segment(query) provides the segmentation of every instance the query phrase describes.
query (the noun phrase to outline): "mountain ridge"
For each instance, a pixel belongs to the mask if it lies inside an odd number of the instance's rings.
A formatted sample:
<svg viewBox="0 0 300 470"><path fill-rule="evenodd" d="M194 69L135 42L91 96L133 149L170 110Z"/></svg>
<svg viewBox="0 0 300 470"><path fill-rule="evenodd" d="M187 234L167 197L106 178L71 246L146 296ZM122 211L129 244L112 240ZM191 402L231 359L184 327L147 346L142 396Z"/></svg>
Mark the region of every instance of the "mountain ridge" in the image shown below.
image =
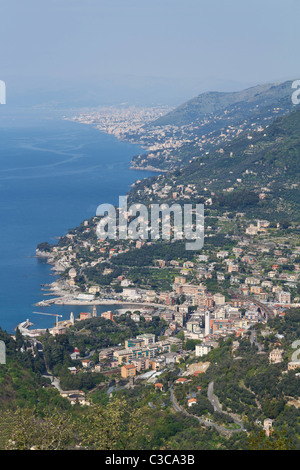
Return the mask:
<svg viewBox="0 0 300 470"><path fill-rule="evenodd" d="M278 100L292 95L292 86L293 80L288 80L290 81L257 85L241 91L231 92L223 92L213 91L202 93L191 99L179 106L174 110L168 113L155 121L152 125L167 125L171 124L176 125L185 125L189 124L194 120L206 115L218 112L226 107L243 102L245 100L252 102L256 102L260 97L266 102L271 102L276 96L274 95L278 94ZM184 119L188 110L191 116L187 116L188 120Z"/></svg>
<svg viewBox="0 0 300 470"><path fill-rule="evenodd" d="M194 160L214 151L221 145L225 145L242 133L249 132L256 128L264 128L271 123L278 117L288 114L299 107L293 103L292 98L294 91L292 87L293 80L274 84L266 84L260 85L236 92L208 92L191 99L174 110L146 125L138 132L128 133L127 138L132 141L137 142L145 148L147 152L133 157L132 162L132 169L153 168L158 171L167 171L185 167Z"/></svg>

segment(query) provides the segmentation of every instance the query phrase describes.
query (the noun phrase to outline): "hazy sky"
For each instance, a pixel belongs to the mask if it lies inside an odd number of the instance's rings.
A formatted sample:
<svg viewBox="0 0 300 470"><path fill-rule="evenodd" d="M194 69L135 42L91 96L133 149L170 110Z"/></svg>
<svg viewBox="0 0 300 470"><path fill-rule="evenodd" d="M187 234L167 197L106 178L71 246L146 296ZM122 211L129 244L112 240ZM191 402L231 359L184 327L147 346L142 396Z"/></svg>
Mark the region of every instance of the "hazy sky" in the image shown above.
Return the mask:
<svg viewBox="0 0 300 470"><path fill-rule="evenodd" d="M67 82L74 86L78 83L85 84L109 79L109 87L127 87L136 82L136 89L142 88L144 83L153 85L153 93L160 84L173 83L171 92L184 88L193 94L197 88L209 89L242 87L251 84L291 78L300 78L299 61L300 33L300 0L294 0L8 0L0 0L1 12L0 43L0 78L20 91L39 84L40 89L54 86L58 87Z"/></svg>

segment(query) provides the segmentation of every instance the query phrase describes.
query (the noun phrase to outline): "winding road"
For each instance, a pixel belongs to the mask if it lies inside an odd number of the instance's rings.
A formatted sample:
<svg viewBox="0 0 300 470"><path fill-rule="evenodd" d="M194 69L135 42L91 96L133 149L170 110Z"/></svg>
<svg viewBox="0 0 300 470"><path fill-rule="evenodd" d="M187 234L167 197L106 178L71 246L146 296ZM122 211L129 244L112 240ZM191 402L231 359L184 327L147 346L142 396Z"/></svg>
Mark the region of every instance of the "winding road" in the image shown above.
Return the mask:
<svg viewBox="0 0 300 470"><path fill-rule="evenodd" d="M209 383L208 389L208 393L207 395L208 399L214 408L214 411L224 414L228 416L232 419L233 419L234 423L240 427L239 429L233 430L233 432L239 432L245 429L244 426L243 421L239 420L232 415L223 411L222 410L222 406L219 401L217 396L214 393L214 383L213 381Z"/></svg>
<svg viewBox="0 0 300 470"><path fill-rule="evenodd" d="M223 434L230 435L228 434L239 432L244 429L240 422L239 424L240 428L241 429L229 429L217 424L213 422L208 421L205 419L187 412L178 402L175 396L174 391L171 387L170 392L170 399L172 403L174 409L178 412L190 417L197 419L199 423L208 427L212 427L214 428L219 432Z"/></svg>

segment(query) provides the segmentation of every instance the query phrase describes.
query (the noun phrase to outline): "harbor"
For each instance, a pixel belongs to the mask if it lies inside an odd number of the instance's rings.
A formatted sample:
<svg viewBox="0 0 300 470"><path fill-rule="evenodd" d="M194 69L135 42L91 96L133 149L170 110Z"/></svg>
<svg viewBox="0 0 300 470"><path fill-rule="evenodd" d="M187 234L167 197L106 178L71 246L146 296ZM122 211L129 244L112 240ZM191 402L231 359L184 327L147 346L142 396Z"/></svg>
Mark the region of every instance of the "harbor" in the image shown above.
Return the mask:
<svg viewBox="0 0 300 470"><path fill-rule="evenodd" d="M32 338L40 336L46 333L47 329L28 329L32 326L34 326L34 323L30 322L29 318L28 320L27 318L26 321L22 322L19 324L18 324L17 328L23 336Z"/></svg>

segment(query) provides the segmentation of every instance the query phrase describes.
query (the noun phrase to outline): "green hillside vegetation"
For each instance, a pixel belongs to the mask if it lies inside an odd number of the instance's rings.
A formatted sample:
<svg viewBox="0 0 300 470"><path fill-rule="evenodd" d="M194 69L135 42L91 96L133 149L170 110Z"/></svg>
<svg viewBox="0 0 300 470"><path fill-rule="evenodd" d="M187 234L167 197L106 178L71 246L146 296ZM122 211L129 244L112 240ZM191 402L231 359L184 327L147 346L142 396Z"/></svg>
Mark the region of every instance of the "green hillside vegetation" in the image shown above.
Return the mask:
<svg viewBox="0 0 300 470"><path fill-rule="evenodd" d="M68 449L77 446L86 449L228 449L298 449L300 434L300 411L295 404L299 399L299 378L295 371L285 372L292 353L291 343L299 337L300 309L292 309L282 318L278 317L268 322L269 336L262 336L264 325L256 325L257 339L264 347L262 355L250 342L247 333L236 351L232 352L232 339L220 340L219 346L202 359L211 363L205 375L189 377L192 381L176 388L175 393L180 406L185 408L187 396L196 390L199 404L187 415L175 412L170 399L170 388L180 373L181 364L162 374L159 379L163 385L163 392L155 391L153 384L136 381L134 388L115 391L110 400L105 393L106 388L91 390L89 397L94 403L90 407L70 406L67 400L63 398L43 380L39 371L40 366L30 352L18 352L19 342L23 344L25 340L17 333L17 342L4 332L0 335L7 345L7 365L1 365L1 397L0 448L13 449ZM126 315L116 325L97 318L79 322L69 335L58 339L47 337L44 342L45 356L56 371L67 365L69 353L77 339L85 351L98 345L98 338L111 337L110 345L123 340L120 333L135 335L142 326L133 325ZM269 365L268 354L278 343L277 333L283 335L280 341L285 352L284 361L279 364ZM216 423L230 430L237 430L234 434L225 436L214 429L200 425L196 417L209 417ZM208 385L212 380L215 384L214 391L222 405L222 413L215 412L207 397ZM273 419L274 432L268 439L261 431L261 424L266 417ZM244 425L248 433L238 431L230 413L234 413L244 420ZM157 333L161 326L158 318L157 325L151 325L148 330ZM87 344L82 343L83 336L87 336ZM191 357L187 363L200 359Z"/></svg>
<svg viewBox="0 0 300 470"><path fill-rule="evenodd" d="M241 177L246 170L257 173L257 179L260 183L267 182L271 180L282 181L284 177L290 180L299 176L300 162L299 158L300 148L300 110L297 110L287 116L279 118L263 132L254 132L250 134L240 136L223 148L222 153L216 152L203 159L194 162L181 172L185 182L196 182L206 177L210 179L217 178L217 182L211 186L217 186L220 181L224 182L225 178L229 178L234 184L236 178ZM200 162L202 164L200 169L199 167Z"/></svg>
<svg viewBox="0 0 300 470"><path fill-rule="evenodd" d="M173 203L171 196L178 186L195 185L197 196L191 194L189 202L202 203L211 196L213 205L206 208L206 215L212 210L246 212L248 216L256 218L266 218L271 221L299 220L300 198L299 180L300 160L300 110L298 109L287 115L279 118L261 132L257 131L242 134L227 144L210 154L195 160L182 169L178 169L168 174L140 182L130 193L130 201L148 202L143 196L143 187L158 182L161 188L167 183L172 187L169 200L165 198L163 202ZM259 193L264 193L264 199L259 199ZM180 195L176 201L180 202ZM186 203L186 198L181 200Z"/></svg>
<svg viewBox="0 0 300 470"><path fill-rule="evenodd" d="M245 206L259 205L258 193L263 186L267 187L266 199L259 204L267 211L273 211L284 205L281 211L294 217L299 217L299 189L297 185L299 181L300 159L300 109L286 116L278 119L263 132L256 132L251 134L251 140L245 134L223 148L224 153L216 152L205 159L196 161L184 169L177 180L178 184L194 183L200 188L208 184L211 190L216 190L215 205L229 209L245 209ZM235 187L232 193L217 192L228 187ZM242 183L236 183L236 179L241 179Z"/></svg>
<svg viewBox="0 0 300 470"><path fill-rule="evenodd" d="M35 358L31 351L20 352L20 348L26 349L27 345L26 342L18 332L16 336L16 341L13 340L11 336L4 331L0 329L0 340L4 341L6 346L6 364L0 365L0 409L4 409L8 407L23 406L27 405L34 406L41 404L42 406L46 403L61 404L64 402L54 390L43 388L47 384L47 380L42 377L44 370L44 364L37 351L33 351Z"/></svg>
<svg viewBox="0 0 300 470"><path fill-rule="evenodd" d="M292 80L281 83L260 85L240 91L231 93L219 92L210 92L204 93L190 100L164 116L144 126L142 134L129 133L127 138L147 146L153 146L159 144L157 148L148 153L137 155L132 159L133 168L154 168L164 171L173 171L177 168L183 168L199 158L204 158L209 152L213 153L220 145L226 145L241 133L251 132L253 129L264 128L277 118L291 112L298 108L292 101ZM165 140L166 146L160 146ZM170 138L173 143L170 148Z"/></svg>
<svg viewBox="0 0 300 470"><path fill-rule="evenodd" d="M173 125L182 126L197 122L209 115L218 115L226 109L230 111L235 110L237 119L243 116L244 120L247 115L244 111L258 114L257 106L262 109L269 106L273 106L277 103L291 105L291 90L292 81L288 81L280 84L266 84L255 86L239 92L209 92L201 94L178 107L166 115L161 117L153 123L156 125Z"/></svg>

